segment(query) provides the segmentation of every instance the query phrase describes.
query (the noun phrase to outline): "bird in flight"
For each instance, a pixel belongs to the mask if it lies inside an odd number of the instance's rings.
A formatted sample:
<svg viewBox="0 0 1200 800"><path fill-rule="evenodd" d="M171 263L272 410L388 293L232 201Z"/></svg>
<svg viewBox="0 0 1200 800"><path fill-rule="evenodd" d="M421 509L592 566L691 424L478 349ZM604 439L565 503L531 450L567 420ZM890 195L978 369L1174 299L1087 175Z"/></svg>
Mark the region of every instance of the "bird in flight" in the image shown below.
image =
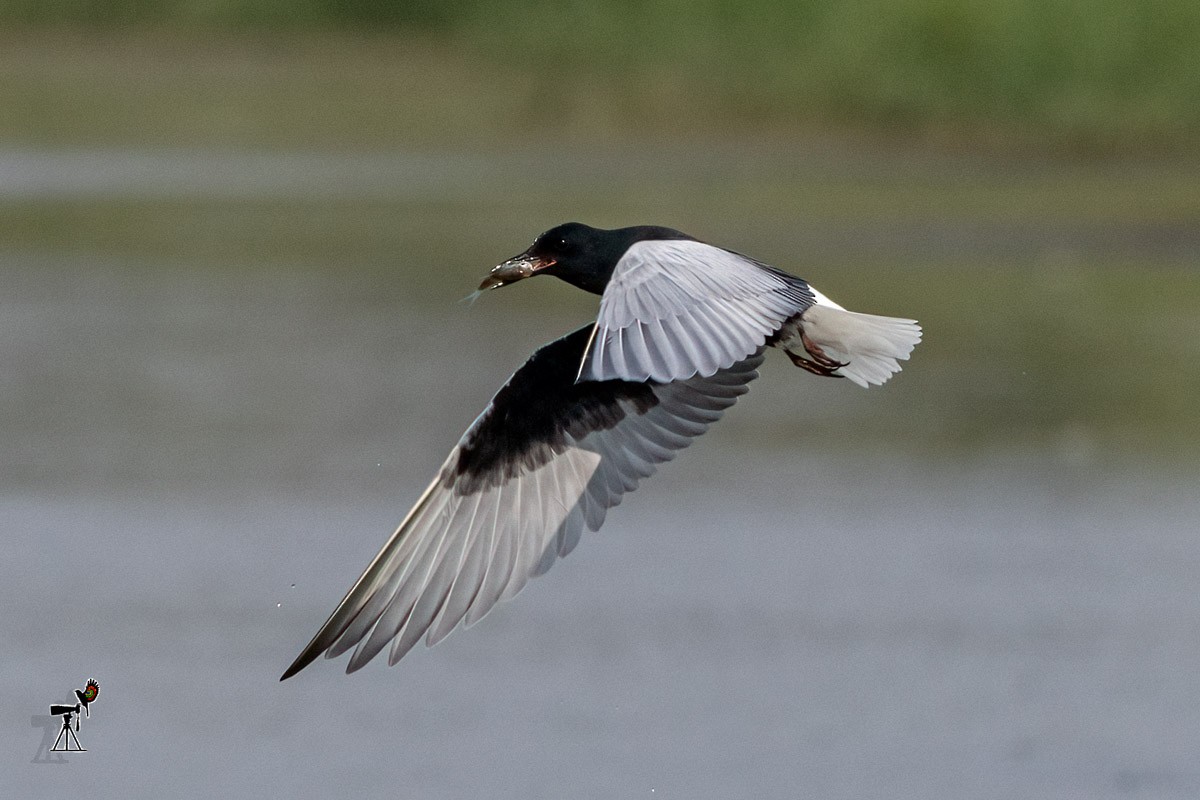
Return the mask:
<svg viewBox="0 0 1200 800"><path fill-rule="evenodd" d="M731 250L704 243L676 230L651 225L605 230L568 222L540 234L526 251L492 269L479 288L480 293L538 275L551 275L601 297L596 321L538 349L511 377L458 442L427 489L281 680L291 677L324 653L329 659L353 650L346 672L359 669L388 647L392 666L423 638L430 647L460 625L472 625L575 547L585 529L598 531L608 510L723 415L757 376L767 346L782 349L794 364L816 375L843 378L863 387L885 383L922 338L916 321L849 312L803 280Z"/></svg>

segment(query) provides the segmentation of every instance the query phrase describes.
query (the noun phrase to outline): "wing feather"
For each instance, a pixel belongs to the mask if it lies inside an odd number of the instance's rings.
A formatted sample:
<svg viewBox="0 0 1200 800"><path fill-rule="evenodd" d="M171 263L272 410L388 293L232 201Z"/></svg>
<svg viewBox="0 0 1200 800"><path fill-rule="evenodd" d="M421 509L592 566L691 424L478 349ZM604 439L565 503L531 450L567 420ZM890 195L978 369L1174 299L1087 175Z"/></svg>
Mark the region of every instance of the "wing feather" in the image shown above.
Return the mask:
<svg viewBox="0 0 1200 800"><path fill-rule="evenodd" d="M816 299L805 282L738 254L693 240L662 239L634 242L618 262L601 299L595 334L580 367L579 380L601 381L614 379L668 383L697 375L708 376L754 354L787 320L812 305Z"/></svg>
<svg viewBox="0 0 1200 800"><path fill-rule="evenodd" d="M481 587L494 538L495 528L494 522L478 517L483 494L475 495L472 522L472 533L470 542L464 551L457 574L453 576L452 583L443 607L429 633L430 644L435 644L451 632L462 619Z"/></svg>
<svg viewBox="0 0 1200 800"><path fill-rule="evenodd" d="M543 573L578 544L584 531L600 529L609 508L702 433L747 390L762 359L760 350L712 375L663 384L615 380L576 383L576 371L593 332L588 326L541 349L505 385L456 446L434 481L284 676L289 677L324 653L329 658L354 650L346 669L358 670L390 645L388 663L395 663L423 638L431 646L459 626L475 624L499 601L516 595L530 578Z"/></svg>

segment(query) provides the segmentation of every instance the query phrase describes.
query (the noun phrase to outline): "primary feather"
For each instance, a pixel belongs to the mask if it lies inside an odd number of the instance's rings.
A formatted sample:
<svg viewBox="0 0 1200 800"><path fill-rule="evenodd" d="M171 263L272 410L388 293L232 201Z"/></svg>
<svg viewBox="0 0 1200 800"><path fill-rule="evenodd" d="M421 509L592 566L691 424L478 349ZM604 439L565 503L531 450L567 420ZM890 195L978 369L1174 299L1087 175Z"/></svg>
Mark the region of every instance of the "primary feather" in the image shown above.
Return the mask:
<svg viewBox="0 0 1200 800"><path fill-rule="evenodd" d="M599 530L608 509L703 432L746 392L762 361L761 348L716 375L663 384L613 380L579 383L574 380L593 326L588 326L541 348L514 374L462 438L418 502L284 676L290 677L323 653L332 658L354 649L347 671L358 670L390 645L389 663L395 663L423 638L433 645L461 623L472 624L574 548L584 530Z"/></svg>

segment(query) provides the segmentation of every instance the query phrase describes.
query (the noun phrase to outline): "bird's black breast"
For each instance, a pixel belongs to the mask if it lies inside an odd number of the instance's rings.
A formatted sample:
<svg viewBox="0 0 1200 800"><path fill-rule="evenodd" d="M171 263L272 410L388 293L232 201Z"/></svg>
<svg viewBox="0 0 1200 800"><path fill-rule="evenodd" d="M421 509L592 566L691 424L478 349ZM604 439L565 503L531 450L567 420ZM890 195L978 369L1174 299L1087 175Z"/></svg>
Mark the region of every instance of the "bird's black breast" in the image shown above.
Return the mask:
<svg viewBox="0 0 1200 800"><path fill-rule="evenodd" d="M659 403L652 384L617 380L575 383L593 326L588 325L539 349L496 394L491 403L460 441L457 458L443 473L443 485L461 495L475 493L488 486L494 486L544 464L567 447L567 436L579 440L591 432L611 429L625 418L628 408L641 415Z"/></svg>

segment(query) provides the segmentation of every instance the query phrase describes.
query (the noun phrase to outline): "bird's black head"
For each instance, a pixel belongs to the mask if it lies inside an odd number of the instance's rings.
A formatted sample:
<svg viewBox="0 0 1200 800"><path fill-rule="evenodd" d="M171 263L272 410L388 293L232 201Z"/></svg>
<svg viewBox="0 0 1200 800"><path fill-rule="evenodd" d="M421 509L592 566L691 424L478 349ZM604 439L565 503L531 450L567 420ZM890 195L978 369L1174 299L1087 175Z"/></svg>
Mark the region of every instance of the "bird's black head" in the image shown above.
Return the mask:
<svg viewBox="0 0 1200 800"><path fill-rule="evenodd" d="M574 221L556 226L540 235L525 252L495 267L480 286L480 290L493 289L538 274L552 275L587 291L601 295L607 285L618 262L631 245L639 241L693 238L676 230L654 226L638 226L611 230L597 229Z"/></svg>

